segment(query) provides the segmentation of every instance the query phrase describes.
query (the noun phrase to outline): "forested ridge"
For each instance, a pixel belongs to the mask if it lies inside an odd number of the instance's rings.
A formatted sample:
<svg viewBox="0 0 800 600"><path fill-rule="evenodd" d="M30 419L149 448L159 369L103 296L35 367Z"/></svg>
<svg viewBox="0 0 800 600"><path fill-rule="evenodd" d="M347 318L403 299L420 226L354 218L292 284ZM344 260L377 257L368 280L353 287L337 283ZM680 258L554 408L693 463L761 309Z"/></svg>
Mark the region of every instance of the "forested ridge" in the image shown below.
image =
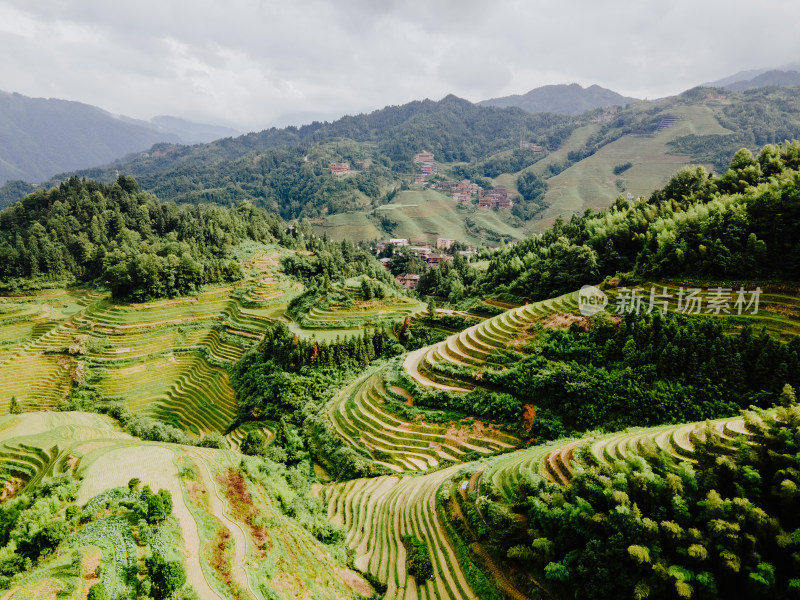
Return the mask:
<svg viewBox="0 0 800 600"><path fill-rule="evenodd" d="M651 443L626 459L577 470L568 487L557 486L535 475L526 479L517 490L517 500L509 504L490 500L490 490L479 502L492 527L481 524L486 544L507 557L509 565L539 579L553 597L658 599L663 598L795 598L800 587L797 504L797 451L800 408L794 406L744 415L747 434L732 442L723 438L710 426L694 435L692 460L679 461ZM480 514L472 513L473 522L480 523Z"/></svg>
<svg viewBox="0 0 800 600"><path fill-rule="evenodd" d="M210 202L233 205L244 199L266 207L286 218L309 217L359 208L350 198L360 192L375 202L415 170L412 160L414 154L423 150L433 151L437 161L480 161L497 152L517 147L521 139L535 141L552 149L556 149L576 125L572 117L544 113L533 115L516 108L504 109L477 106L452 95L437 102L427 100L389 107L366 114L344 117L332 123L314 123L300 127L274 128L260 132L191 147L162 144L154 146L148 154L117 162L109 167L79 171L76 175L111 182L119 171L135 177L142 187L163 199L189 203ZM370 163L370 171L336 181L330 174L329 162L364 160ZM7 201L13 199L16 184L9 183ZM44 185L56 185L60 180L54 179Z"/></svg>
<svg viewBox="0 0 800 600"><path fill-rule="evenodd" d="M243 241L274 242L288 239L281 219L247 203L228 209L213 205L179 206L174 203L161 203L151 194L140 191L137 183L132 177L120 176L113 185L73 178L48 191L37 191L0 213L0 277L7 287L32 281L98 283L109 287L115 297L143 299L186 294L207 283L236 280L242 276L241 266L233 254L234 247Z"/></svg>
<svg viewBox="0 0 800 600"><path fill-rule="evenodd" d="M158 144L145 153L119 160L111 165L78 171L74 175L112 183L119 171L136 178L140 185L160 198L181 203L212 202L232 206L245 199L289 219L372 209L417 171L411 157L422 150L430 150L440 164L451 164L456 177L492 178L504 173L517 174L546 155L518 149L520 140L536 143L549 152L560 148L575 129L597 118L601 122L587 140L567 149L564 159L549 163L544 176L549 177L596 153L600 148L626 135L652 135L679 106L705 106L731 134L689 135L670 142L671 153L689 155L695 162L714 165L714 171L723 172L738 148L755 148L800 136L800 108L797 104L797 88L765 88L738 93L708 88L697 88L661 101L593 111L579 117L546 113L529 114L520 109L477 106L451 95L439 101L424 100L380 109L368 114L346 116L331 123L316 122L300 127L275 128L197 146ZM0 189L0 204L9 204L34 189L28 184L12 180ZM364 161L371 166L369 172L355 171L349 177L337 178L330 174L329 163ZM524 220L535 217L536 206L520 207L514 214ZM525 180L520 191L529 205L535 189ZM41 184L44 188L59 184L66 176L59 176Z"/></svg>

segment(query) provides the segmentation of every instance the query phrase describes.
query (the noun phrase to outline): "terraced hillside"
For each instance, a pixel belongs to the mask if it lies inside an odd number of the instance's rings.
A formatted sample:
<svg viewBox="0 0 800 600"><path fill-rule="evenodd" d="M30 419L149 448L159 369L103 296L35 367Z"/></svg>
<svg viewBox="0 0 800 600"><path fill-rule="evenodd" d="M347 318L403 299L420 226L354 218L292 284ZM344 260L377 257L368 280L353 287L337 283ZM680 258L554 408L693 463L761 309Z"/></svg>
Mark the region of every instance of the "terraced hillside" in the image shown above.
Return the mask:
<svg viewBox="0 0 800 600"><path fill-rule="evenodd" d="M665 451L677 461L693 461L694 441L708 425L725 440L733 440L742 435L747 435L745 420L740 416L727 418L682 424L671 424L646 428L634 428L621 432L595 436L591 438L562 441L545 444L493 459L486 468L481 470L479 480L507 500L514 500L522 483L534 476L543 477L560 485L567 485L576 469L586 469L622 460L633 454L638 454L648 448L659 448Z"/></svg>
<svg viewBox="0 0 800 600"><path fill-rule="evenodd" d="M476 597L465 576L461 560L452 547L436 512L436 494L441 484L457 472L458 467L451 467L427 475L416 477L387 476L369 479L360 479L327 486L320 491L329 508L329 517L333 523L343 525L347 531L347 543L356 553L355 566L364 572L368 572L387 585L386 599L468 599ZM426 581L418 581L407 572L406 551L402 538L407 535L413 536L427 544L433 569L433 576Z"/></svg>
<svg viewBox="0 0 800 600"><path fill-rule="evenodd" d="M520 440L492 425L473 420L451 424L447 427L404 418L391 406L401 404L413 405L417 386L464 394L475 388L475 381L454 378L446 372L447 366L474 367L484 364L493 351L515 345L524 335L525 330L537 319L558 312L574 312L577 307L577 294L569 294L558 298L512 309L451 336L440 343L411 352L404 357L400 374L392 364L376 367L338 394L328 408L328 417L338 435L359 453L387 469L398 472L426 470L450 463L467 461L501 452L506 452L519 445Z"/></svg>
<svg viewBox="0 0 800 600"><path fill-rule="evenodd" d="M49 410L67 400L73 390L88 384L104 395L124 397L134 413L156 417L197 434L225 431L234 418L235 402L226 367L238 360L250 345L260 338L265 322L282 316L288 299L298 292L297 286L278 277L275 251L257 251L244 265L251 275L237 286L215 286L193 297L134 304L112 303L106 294L81 290L54 290L9 296L0 299L3 308L0 347L0 412L7 412L13 397L26 410Z"/></svg>
<svg viewBox="0 0 800 600"><path fill-rule="evenodd" d="M491 512L503 511L505 506L520 519L537 494L538 481L542 479L568 489L575 474L588 472L587 477L595 477L597 467L612 467L620 478L643 482L650 471L641 457L651 457L654 466L660 462L659 451L681 472L689 473L693 478L695 470L714 470L741 453L736 446L743 441L746 446L758 445L766 434L765 417L774 418L792 431L796 426L797 406L786 409L774 409L765 412L708 421L630 429L626 431L546 444L470 465L442 486L440 493L440 515L446 515L454 546L470 545L472 556L485 572L492 574L495 583L505 597L524 598L551 596L553 580L537 570L542 579L538 582L530 569L521 572L519 563L497 553L496 542L488 539L485 532L479 533L477 523L489 524ZM538 502L555 488L539 488ZM702 461L698 461L697 446L703 446ZM688 463L692 468L678 467L679 463ZM607 480L611 490L618 486ZM642 473L631 465L641 465ZM628 496L620 495L622 501Z"/></svg>
<svg viewBox="0 0 800 600"><path fill-rule="evenodd" d="M356 553L356 566L376 577L387 585L387 598L476 598L467 575L475 561L489 572L505 596L523 599L529 596L515 587L485 550L478 545L471 546L472 552L464 555L462 541L453 535L453 526L464 527L446 519L462 519L468 491L480 496L496 495L507 502L519 502L519 489L535 475L566 487L576 469L585 469L623 459L650 446L664 449L678 461L693 461L694 442L708 424L725 442L749 434L742 416L712 421L632 429L624 432L546 444L419 476L386 476L326 485L319 493L328 504L329 518L347 529L347 543ZM425 543L430 552L434 577L421 583L408 573L406 550L401 538L406 535L414 535Z"/></svg>
<svg viewBox="0 0 800 600"><path fill-rule="evenodd" d="M530 326L538 319L554 313L575 313L578 307L578 292L511 309L451 336L441 342L409 353L403 363L403 368L420 385L461 392L467 392L475 386L474 381L454 378L446 370L446 366L474 367L483 365L492 352L515 346L524 335L525 329Z"/></svg>
<svg viewBox="0 0 800 600"><path fill-rule="evenodd" d="M615 313L619 308L621 292L626 298L625 307L630 307L629 299L633 290L641 297L642 311L648 308L652 289L656 301L666 301L669 312L681 312L679 308L691 315L695 309L703 315L724 319L732 332L747 322L757 329L765 328L768 333L783 341L788 341L800 334L800 299L798 288L787 284L747 282L681 281L648 281L634 284L609 286L604 289L609 298L608 312ZM697 290L700 305L693 305L687 312L688 296L691 289ZM722 288L721 295L726 301L717 303L721 308L717 311L716 304L710 305L708 300L717 297L716 288ZM757 288L761 290L758 296L758 304L750 304L753 299L753 293ZM741 307L737 306L740 287L744 292L742 299L744 303ZM656 303L656 310L661 310L661 305Z"/></svg>
<svg viewBox="0 0 800 600"><path fill-rule="evenodd" d="M170 491L185 547L187 580L202 599L259 598L275 591L286 597L349 598L372 595L368 585L331 555L307 532L282 513L267 490L257 485L247 484L248 507L272 524L268 530L251 526L249 515L242 512L237 466L241 456L231 452L151 442L143 442L119 431L110 417L76 412L46 413L42 412L0 417L0 443L3 468L4 498L18 494L44 477L67 472L83 479L76 501L80 506L110 489L127 486L129 479L140 478L143 485ZM44 587L57 592L71 589L86 594L81 583L90 576L59 567L78 556L94 555L103 568L99 580L109 589L117 589L119 570L138 562L135 543L126 550L126 540L113 537L120 529L101 528L90 535L86 531L67 543L68 550L24 576L2 599L7 600L40 597ZM222 569L214 555L215 543L224 539L230 562Z"/></svg>
<svg viewBox="0 0 800 600"><path fill-rule="evenodd" d="M363 278L355 278L346 282L342 290L343 294L350 298L350 302L326 302L321 305L312 306L299 320L299 325L306 330L357 330L367 327L386 327L424 310L426 305L413 297L392 293L380 299L364 299L360 285Z"/></svg>
<svg viewBox="0 0 800 600"><path fill-rule="evenodd" d="M550 225L557 216L568 218L573 214L581 214L587 208L602 209L610 205L618 195L630 193L632 197L647 196L656 188L661 187L681 167L692 161L690 157L673 153L669 145L671 141L687 135L713 135L728 136L734 133L721 126L715 115L720 105L711 102L699 105L667 106L662 109L666 115L677 118L668 126L657 130L654 135L625 135L601 147L593 154L579 161L560 173L548 179L548 189L545 199L547 207L538 217L536 228L541 230ZM530 169L539 174L544 174L547 164L557 159L555 153ZM614 173L614 166L631 163L631 167L618 175ZM589 134L596 125L584 126ZM706 165L709 171L714 170L712 165Z"/></svg>
<svg viewBox="0 0 800 600"><path fill-rule="evenodd" d="M406 390L387 380L387 367L381 367L373 370L340 393L328 408L328 416L336 431L348 445L365 453L377 463L393 471L422 471L452 462L460 462L475 457L509 450L519 443L519 439L487 426L470 422L453 424L448 427L403 419L386 406L391 402L408 402L411 396Z"/></svg>

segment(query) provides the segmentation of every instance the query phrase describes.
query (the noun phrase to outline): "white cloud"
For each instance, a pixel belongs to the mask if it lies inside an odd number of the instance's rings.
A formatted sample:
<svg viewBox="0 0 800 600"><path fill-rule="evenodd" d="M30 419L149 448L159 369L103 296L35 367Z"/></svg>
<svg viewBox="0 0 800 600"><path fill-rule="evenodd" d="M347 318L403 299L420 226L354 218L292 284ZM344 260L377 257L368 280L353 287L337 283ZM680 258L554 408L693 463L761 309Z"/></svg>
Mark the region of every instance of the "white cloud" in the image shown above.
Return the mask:
<svg viewBox="0 0 800 600"><path fill-rule="evenodd" d="M792 31L800 16L800 6L792 0L765 0L757 5L736 0L678 0L668 3L580 0L426 0L359 0L278 2L274 0L169 0L108 1L104 0L0 0L0 50L11 59L0 62L0 89L84 101L114 112L144 118L163 113L257 130L284 113L332 113L357 112L428 97L439 98L450 92L474 100L527 91L536 86L555 83L598 84L627 95L652 98L677 93L694 85L745 69L780 65L800 57L800 41Z"/></svg>

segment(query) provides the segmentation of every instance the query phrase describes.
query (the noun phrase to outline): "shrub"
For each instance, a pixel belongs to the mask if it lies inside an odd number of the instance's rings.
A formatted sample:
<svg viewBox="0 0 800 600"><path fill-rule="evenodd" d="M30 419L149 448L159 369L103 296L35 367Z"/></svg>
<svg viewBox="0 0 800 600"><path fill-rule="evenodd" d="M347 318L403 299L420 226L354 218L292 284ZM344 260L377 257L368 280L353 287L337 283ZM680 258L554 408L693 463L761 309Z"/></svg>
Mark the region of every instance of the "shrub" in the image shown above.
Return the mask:
<svg viewBox="0 0 800 600"><path fill-rule="evenodd" d="M412 535L404 535L402 541L406 550L406 564L408 574L414 577L418 585L434 576L434 573L429 551L427 544L416 537Z"/></svg>

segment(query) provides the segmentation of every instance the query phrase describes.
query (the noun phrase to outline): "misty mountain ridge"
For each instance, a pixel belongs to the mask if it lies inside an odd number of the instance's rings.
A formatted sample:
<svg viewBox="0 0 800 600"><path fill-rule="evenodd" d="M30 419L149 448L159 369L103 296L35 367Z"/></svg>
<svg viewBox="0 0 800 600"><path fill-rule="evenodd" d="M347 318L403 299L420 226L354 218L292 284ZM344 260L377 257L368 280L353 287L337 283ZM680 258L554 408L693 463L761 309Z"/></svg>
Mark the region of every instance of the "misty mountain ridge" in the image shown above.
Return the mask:
<svg viewBox="0 0 800 600"><path fill-rule="evenodd" d="M739 91L753 87L762 87L766 85L796 85L794 84L781 84L759 83L759 78L768 73L776 73L783 72L800 71L800 62L793 62L776 67L745 70L733 74L713 81L703 83L698 87L713 87L729 89L733 91ZM741 84L752 82L752 85L739 89ZM769 80L769 76L761 81ZM736 89L729 87L730 86L736 86Z"/></svg>
<svg viewBox="0 0 800 600"><path fill-rule="evenodd" d="M165 135L178 137L179 143L186 145L192 145L212 142L212 141L228 137L238 137L243 132L230 127L193 122L183 118L172 116L163 115L154 117L147 121L122 116L118 117L125 121L142 126Z"/></svg>
<svg viewBox="0 0 800 600"><path fill-rule="evenodd" d="M772 70L759 74L751 79L738 81L724 86L727 90L741 92L749 89L773 86L779 86L784 87L800 85L800 73L796 70L788 71Z"/></svg>
<svg viewBox="0 0 800 600"><path fill-rule="evenodd" d="M149 121L116 116L98 107L79 102L60 99L31 98L20 94L0 91L0 183L10 180L38 182L60 173L108 163L132 153L146 150L158 143L192 144L209 142L219 138L239 135L237 131L229 128L195 123L174 117L157 117Z"/></svg>
<svg viewBox="0 0 800 600"><path fill-rule="evenodd" d="M623 96L611 90L595 85L584 88L577 83L569 84L548 85L535 88L522 95L513 95L481 101L478 105L501 107L518 107L530 113L547 112L562 114L579 114L589 110L614 106L625 106L639 99Z"/></svg>

